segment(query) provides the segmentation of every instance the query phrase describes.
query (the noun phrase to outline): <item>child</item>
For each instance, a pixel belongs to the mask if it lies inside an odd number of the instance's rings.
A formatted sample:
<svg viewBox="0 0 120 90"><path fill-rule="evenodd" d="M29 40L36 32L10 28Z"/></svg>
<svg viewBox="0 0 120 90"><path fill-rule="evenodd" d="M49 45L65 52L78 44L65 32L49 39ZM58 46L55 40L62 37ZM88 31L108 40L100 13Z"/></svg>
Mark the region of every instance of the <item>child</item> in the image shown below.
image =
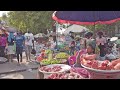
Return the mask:
<svg viewBox="0 0 120 90"><path fill-rule="evenodd" d="M73 55L74 55L75 47L75 41L72 41L70 44L70 54Z"/></svg>
<svg viewBox="0 0 120 90"><path fill-rule="evenodd" d="M118 57L114 54L113 53L111 49L108 49L106 55L105 54L105 59L109 60L113 60L117 58Z"/></svg>
<svg viewBox="0 0 120 90"><path fill-rule="evenodd" d="M105 58L109 60L113 60L120 57L117 56L119 56L117 51L116 46L117 45L113 44L113 47L109 48L107 48L107 52L106 53Z"/></svg>
<svg viewBox="0 0 120 90"><path fill-rule="evenodd" d="M76 50L79 51L80 49L80 40L78 36L76 39Z"/></svg>

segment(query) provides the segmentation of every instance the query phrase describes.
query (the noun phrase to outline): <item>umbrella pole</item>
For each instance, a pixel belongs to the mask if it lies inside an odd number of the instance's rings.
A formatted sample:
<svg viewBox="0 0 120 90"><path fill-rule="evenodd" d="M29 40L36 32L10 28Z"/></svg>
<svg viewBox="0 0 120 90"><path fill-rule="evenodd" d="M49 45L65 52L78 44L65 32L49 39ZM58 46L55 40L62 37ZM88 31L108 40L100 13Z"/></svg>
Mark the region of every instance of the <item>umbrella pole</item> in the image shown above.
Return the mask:
<svg viewBox="0 0 120 90"><path fill-rule="evenodd" d="M96 37L96 33L95 22L94 25L94 39Z"/></svg>
<svg viewBox="0 0 120 90"><path fill-rule="evenodd" d="M56 47L58 51L58 22L56 22Z"/></svg>

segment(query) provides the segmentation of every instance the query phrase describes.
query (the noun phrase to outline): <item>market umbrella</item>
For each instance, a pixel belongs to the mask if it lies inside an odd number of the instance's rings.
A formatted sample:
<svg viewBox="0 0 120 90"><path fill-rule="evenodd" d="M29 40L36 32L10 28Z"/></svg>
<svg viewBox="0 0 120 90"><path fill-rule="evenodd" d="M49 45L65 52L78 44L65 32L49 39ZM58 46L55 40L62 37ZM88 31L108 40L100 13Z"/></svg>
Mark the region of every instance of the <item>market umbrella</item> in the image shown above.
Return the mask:
<svg viewBox="0 0 120 90"><path fill-rule="evenodd" d="M53 19L59 23L64 24L71 24L86 25L94 25L94 30L95 28L95 24L110 24L120 20L120 11L55 11L52 16ZM57 28L57 23L56 26Z"/></svg>
<svg viewBox="0 0 120 90"><path fill-rule="evenodd" d="M6 31L15 33L16 31L17 33L17 29L12 27L9 27L5 28Z"/></svg>
<svg viewBox="0 0 120 90"><path fill-rule="evenodd" d="M69 27L64 31L64 34L69 34L70 31L76 33L80 33L88 31L89 30L85 27L78 25L73 25Z"/></svg>
<svg viewBox="0 0 120 90"><path fill-rule="evenodd" d="M52 18L56 21L60 23L68 23L73 24L88 25L103 24L110 24L115 22L119 20L120 20L120 11L55 11L53 14Z"/></svg>

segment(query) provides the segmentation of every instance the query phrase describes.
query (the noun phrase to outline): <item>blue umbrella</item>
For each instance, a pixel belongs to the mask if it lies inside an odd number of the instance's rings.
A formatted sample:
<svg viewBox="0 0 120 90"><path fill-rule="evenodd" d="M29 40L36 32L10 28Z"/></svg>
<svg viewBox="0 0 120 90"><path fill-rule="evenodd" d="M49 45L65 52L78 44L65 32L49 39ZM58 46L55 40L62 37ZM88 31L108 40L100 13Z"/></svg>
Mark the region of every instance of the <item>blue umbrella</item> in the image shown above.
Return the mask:
<svg viewBox="0 0 120 90"><path fill-rule="evenodd" d="M53 19L58 22L61 23L68 23L73 24L88 25L103 24L110 24L115 22L119 20L120 20L120 11L57 11L53 13Z"/></svg>

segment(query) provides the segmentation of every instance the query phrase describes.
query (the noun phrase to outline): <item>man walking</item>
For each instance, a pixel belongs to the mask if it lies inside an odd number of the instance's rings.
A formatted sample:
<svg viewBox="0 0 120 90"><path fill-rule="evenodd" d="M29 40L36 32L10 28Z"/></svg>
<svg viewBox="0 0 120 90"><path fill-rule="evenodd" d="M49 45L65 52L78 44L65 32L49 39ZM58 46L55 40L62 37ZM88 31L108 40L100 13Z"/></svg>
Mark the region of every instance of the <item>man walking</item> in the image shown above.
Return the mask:
<svg viewBox="0 0 120 90"><path fill-rule="evenodd" d="M25 49L26 57L27 61L31 60L30 54L31 56L32 47L34 43L34 36L33 35L29 30L27 34L26 32L24 36L25 36Z"/></svg>

